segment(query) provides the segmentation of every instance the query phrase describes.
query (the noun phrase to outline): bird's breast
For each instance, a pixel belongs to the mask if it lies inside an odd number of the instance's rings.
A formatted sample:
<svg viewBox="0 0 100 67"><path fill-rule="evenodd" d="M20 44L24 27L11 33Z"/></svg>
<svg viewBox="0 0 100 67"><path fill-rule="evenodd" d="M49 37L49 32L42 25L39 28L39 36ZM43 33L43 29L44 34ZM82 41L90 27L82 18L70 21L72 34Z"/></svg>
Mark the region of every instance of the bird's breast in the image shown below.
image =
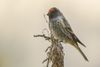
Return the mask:
<svg viewBox="0 0 100 67"><path fill-rule="evenodd" d="M50 30L55 39L64 40L65 36L66 36L65 33L64 34L59 25L60 22L61 24L61 20L58 18L57 20L53 21L52 20L49 24Z"/></svg>

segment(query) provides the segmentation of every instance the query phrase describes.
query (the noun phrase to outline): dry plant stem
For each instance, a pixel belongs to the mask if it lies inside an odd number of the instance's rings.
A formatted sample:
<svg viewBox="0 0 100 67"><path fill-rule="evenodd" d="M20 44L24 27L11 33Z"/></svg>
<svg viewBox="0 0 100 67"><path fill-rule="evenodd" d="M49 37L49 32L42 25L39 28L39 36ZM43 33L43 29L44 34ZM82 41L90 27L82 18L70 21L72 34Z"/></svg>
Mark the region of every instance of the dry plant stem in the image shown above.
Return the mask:
<svg viewBox="0 0 100 67"><path fill-rule="evenodd" d="M43 61L43 63L47 61L47 67L48 67L50 62L52 62L52 63L51 67L64 67L64 57L63 48L61 42L57 41L59 40L54 39L54 37L53 36L49 37L44 35L34 35L34 37L42 37L46 39L46 40L50 40L51 44L51 46L49 46L46 50L48 58Z"/></svg>
<svg viewBox="0 0 100 67"><path fill-rule="evenodd" d="M61 41L60 43L57 39L56 41L53 37L51 39L52 43L51 41L52 45L52 49L50 51L51 55L52 67L64 67L64 54L62 48L63 50L62 44L61 46Z"/></svg>
<svg viewBox="0 0 100 67"><path fill-rule="evenodd" d="M44 35L44 34L42 35L34 35L34 37L43 37L47 40L51 39L50 38L50 37Z"/></svg>

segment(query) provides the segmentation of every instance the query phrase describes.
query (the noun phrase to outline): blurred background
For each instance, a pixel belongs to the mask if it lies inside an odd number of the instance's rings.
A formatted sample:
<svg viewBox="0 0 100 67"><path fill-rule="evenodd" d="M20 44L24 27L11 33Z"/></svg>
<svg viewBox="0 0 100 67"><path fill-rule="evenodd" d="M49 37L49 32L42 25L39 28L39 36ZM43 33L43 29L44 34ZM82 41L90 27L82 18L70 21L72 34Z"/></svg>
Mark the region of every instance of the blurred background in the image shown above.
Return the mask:
<svg viewBox="0 0 100 67"><path fill-rule="evenodd" d="M89 60L87 63L76 49L69 45L63 44L64 48L65 57L64 59L64 63L65 67L100 67L100 1L98 0L40 0L0 0L0 67L45 67L46 65L46 63L42 64L42 62L46 57L45 49L51 44L49 42L42 38L34 38L33 35L36 34L42 34L43 29L47 28L48 30L48 22L47 24L43 16L43 15L47 13L48 9L52 8L50 7L55 7L59 8L61 12L63 12L64 15L69 22L73 29L75 33L78 37L87 47L87 48L80 46L84 53L85 53ZM49 18L47 17L46 17L47 19Z"/></svg>

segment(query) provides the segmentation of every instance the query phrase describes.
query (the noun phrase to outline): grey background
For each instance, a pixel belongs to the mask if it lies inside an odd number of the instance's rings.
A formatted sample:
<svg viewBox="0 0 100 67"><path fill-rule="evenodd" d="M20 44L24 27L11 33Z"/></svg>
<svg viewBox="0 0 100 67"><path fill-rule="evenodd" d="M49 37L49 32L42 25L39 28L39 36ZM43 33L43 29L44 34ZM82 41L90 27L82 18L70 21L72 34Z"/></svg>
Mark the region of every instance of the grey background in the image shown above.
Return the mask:
<svg viewBox="0 0 100 67"><path fill-rule="evenodd" d="M44 52L45 50L50 44L47 40L46 42L43 38L33 38L32 36L35 34L42 34L42 30L45 28L48 28L48 24L46 23L44 18L43 15L47 13L48 9L54 6L60 9L63 13L66 18L69 22L73 29L75 33L79 38L87 47L87 48L80 46L81 48L87 56L90 61L91 62L86 62L77 50L71 46L63 43L65 55L64 64L65 62L65 67L100 67L100 1L98 0L0 0L0 67L45 67L46 65L47 64L42 64L42 62L46 57L46 53Z"/></svg>

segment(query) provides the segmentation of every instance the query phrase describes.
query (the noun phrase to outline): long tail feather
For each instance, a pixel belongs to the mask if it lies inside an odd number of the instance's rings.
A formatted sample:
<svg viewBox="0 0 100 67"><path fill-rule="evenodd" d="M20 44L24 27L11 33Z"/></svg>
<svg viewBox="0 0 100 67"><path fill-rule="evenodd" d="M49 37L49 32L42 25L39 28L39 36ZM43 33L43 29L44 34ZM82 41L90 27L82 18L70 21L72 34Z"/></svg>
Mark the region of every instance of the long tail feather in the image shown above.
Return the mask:
<svg viewBox="0 0 100 67"><path fill-rule="evenodd" d="M86 61L89 61L85 54L83 52L78 46L77 48L78 50Z"/></svg>

